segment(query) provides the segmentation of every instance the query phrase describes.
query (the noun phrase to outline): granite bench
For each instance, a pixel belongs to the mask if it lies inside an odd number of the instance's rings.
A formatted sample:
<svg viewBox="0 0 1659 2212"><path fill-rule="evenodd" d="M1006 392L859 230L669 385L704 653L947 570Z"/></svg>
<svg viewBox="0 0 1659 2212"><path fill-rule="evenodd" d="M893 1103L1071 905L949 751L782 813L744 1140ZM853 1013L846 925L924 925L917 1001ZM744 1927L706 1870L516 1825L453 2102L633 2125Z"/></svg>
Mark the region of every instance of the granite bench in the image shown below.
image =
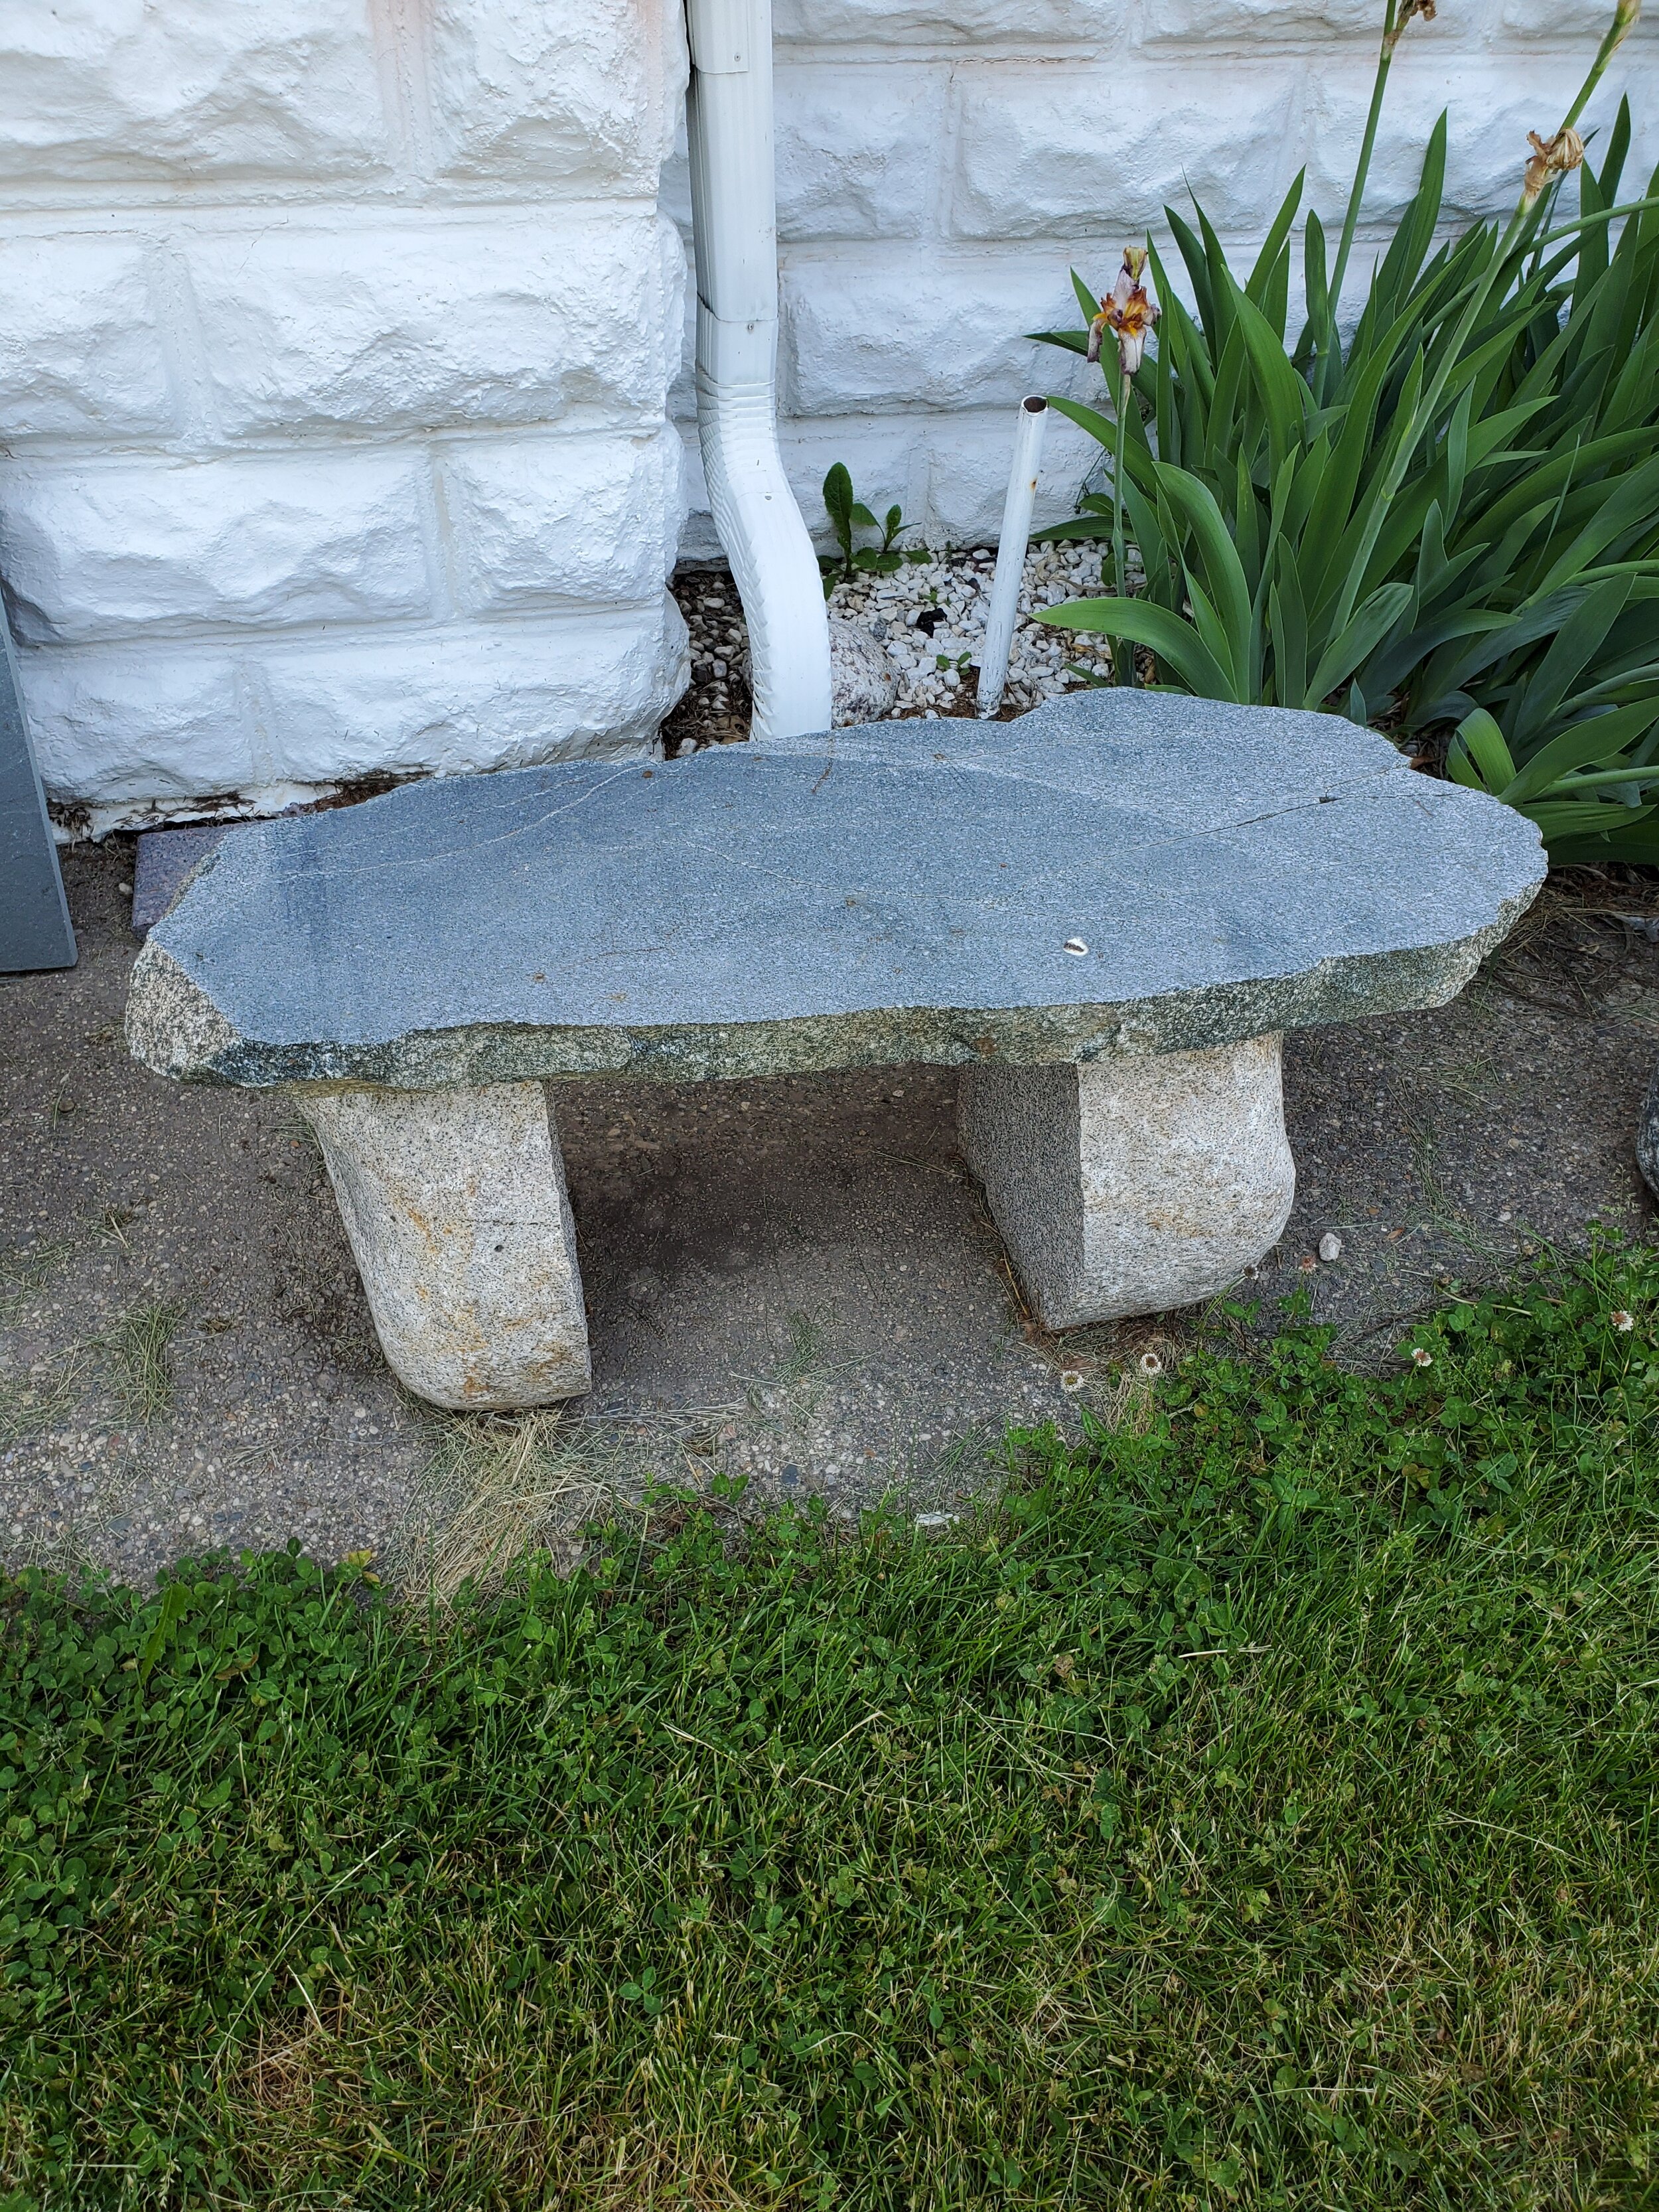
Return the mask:
<svg viewBox="0 0 1659 2212"><path fill-rule="evenodd" d="M894 722L664 762L574 763L414 785L356 807L257 824L204 860L138 957L126 1022L130 1048L153 1070L185 1081L288 1089L319 1140L388 1361L411 1390L447 1407L528 1406L581 1393L590 1379L584 1305L555 1117L556 1084L594 1078L685 1082L928 1061L960 1068L960 1139L1036 1314L1052 1329L1182 1305L1218 1293L1279 1239L1295 1183L1280 1102L1280 1035L1286 1028L1438 1004L1455 995L1531 900L1545 871L1536 830L1482 795L1413 773L1387 741L1337 718L1102 690L1056 702L1012 723Z"/></svg>

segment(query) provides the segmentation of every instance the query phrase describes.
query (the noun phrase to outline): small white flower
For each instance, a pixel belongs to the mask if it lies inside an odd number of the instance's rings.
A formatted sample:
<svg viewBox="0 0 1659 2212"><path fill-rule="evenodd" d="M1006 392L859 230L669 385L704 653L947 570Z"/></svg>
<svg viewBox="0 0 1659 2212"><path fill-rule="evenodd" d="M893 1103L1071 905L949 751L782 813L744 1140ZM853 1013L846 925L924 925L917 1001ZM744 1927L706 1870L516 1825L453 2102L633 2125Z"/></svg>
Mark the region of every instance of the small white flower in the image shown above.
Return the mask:
<svg viewBox="0 0 1659 2212"><path fill-rule="evenodd" d="M1413 1363L1420 1368L1427 1368L1432 1364L1432 1355L1421 1346L1413 1348L1410 1357Z"/></svg>
<svg viewBox="0 0 1659 2212"><path fill-rule="evenodd" d="M1066 1370L1060 1372L1060 1385L1062 1390L1069 1394L1079 1393L1085 1387L1085 1378L1083 1373L1075 1370Z"/></svg>
<svg viewBox="0 0 1659 2212"><path fill-rule="evenodd" d="M1635 1328L1635 1317L1628 1311L1621 1309L1613 1311L1610 1316L1613 1327L1618 1333L1628 1333Z"/></svg>
<svg viewBox="0 0 1659 2212"><path fill-rule="evenodd" d="M1148 1351L1141 1354L1138 1362L1139 1371L1144 1376L1150 1378L1158 1376L1163 1370L1163 1362L1157 1352Z"/></svg>

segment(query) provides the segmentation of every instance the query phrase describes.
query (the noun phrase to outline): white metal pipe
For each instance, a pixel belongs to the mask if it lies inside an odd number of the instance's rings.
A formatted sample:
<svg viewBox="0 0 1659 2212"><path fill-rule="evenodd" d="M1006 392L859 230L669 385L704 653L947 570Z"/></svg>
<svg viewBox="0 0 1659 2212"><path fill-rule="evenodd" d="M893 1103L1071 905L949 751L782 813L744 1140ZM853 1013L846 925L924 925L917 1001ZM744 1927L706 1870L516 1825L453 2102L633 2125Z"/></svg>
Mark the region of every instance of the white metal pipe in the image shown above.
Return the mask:
<svg viewBox="0 0 1659 2212"><path fill-rule="evenodd" d="M714 519L744 606L749 634L755 739L811 733L830 728L831 701L828 623L817 558L782 467L775 428L775 362L778 320L770 0L686 0L691 57L689 126L697 304L696 374L700 441Z"/></svg>
<svg viewBox="0 0 1659 2212"><path fill-rule="evenodd" d="M1044 398L1032 395L1023 399L1017 418L1013 454L980 664L976 709L981 717L994 717L1000 706L1006 683L1035 502L1048 404Z"/></svg>

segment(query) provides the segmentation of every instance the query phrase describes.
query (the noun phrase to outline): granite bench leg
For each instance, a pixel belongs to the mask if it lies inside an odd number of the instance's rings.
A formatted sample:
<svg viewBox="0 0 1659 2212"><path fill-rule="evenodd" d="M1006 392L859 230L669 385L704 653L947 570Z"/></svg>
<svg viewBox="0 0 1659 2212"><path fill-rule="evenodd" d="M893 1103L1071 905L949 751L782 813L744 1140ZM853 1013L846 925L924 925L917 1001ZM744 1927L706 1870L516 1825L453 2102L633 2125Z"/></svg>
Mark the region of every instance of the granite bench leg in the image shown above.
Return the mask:
<svg viewBox="0 0 1659 2212"><path fill-rule="evenodd" d="M957 1116L963 1152L984 1189L1013 1264L1043 1326L1058 1329L1189 1304L1218 1293L1276 1243L1291 1209L1295 1170L1283 1123L1279 1036L1206 1049L1054 1067L972 1067L963 1070Z"/></svg>
<svg viewBox="0 0 1659 2212"><path fill-rule="evenodd" d="M415 1091L369 1087L294 1091L295 1102L319 1139L387 1362L411 1392L456 1409L529 1407L580 1394L591 1386L587 1334L573 1228L557 1134L542 1084L530 1081Z"/></svg>

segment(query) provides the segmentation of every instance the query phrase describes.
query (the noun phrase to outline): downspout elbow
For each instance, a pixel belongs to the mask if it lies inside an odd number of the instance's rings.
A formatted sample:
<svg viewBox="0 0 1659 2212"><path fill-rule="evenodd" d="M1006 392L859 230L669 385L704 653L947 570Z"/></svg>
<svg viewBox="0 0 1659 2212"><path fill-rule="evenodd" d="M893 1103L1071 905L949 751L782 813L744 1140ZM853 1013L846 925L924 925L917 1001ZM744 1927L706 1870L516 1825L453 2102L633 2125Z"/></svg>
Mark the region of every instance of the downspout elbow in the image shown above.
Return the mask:
<svg viewBox="0 0 1659 2212"><path fill-rule="evenodd" d="M831 696L828 624L817 556L783 469L776 434L777 295L769 0L686 0L693 70L689 109L694 236L698 289L696 378L700 442L714 523L743 604L749 635L753 704L751 736L757 740L816 732L831 726Z"/></svg>

